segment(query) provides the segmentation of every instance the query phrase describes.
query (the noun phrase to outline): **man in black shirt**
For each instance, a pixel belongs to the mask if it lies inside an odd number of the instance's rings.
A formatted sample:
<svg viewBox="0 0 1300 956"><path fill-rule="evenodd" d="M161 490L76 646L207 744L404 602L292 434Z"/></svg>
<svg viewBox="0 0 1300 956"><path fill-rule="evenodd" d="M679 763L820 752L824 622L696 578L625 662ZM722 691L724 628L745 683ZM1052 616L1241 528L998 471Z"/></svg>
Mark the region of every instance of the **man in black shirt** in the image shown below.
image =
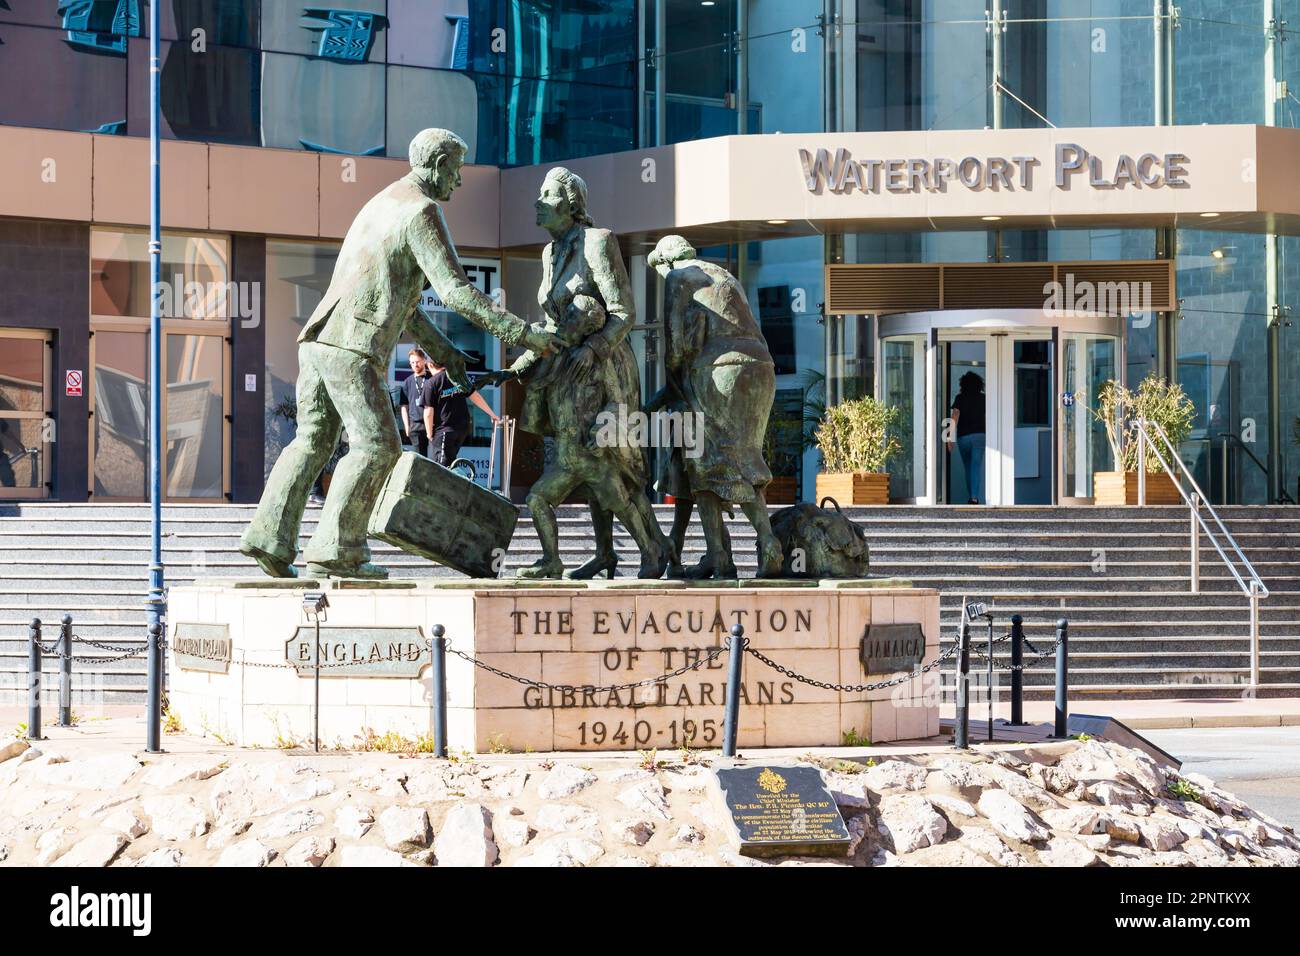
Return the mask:
<svg viewBox="0 0 1300 956"><path fill-rule="evenodd" d="M425 387L432 377L427 354L420 348L411 349L408 358L413 373L402 384L400 403L403 427L412 444L421 456L429 457L429 433L426 429L424 410L425 394Z"/></svg>
<svg viewBox="0 0 1300 956"><path fill-rule="evenodd" d="M452 391L456 388L441 367L430 365L433 374L423 382L423 400L425 430L429 437L431 457L435 463L448 467L454 462L472 427L467 397L462 393ZM469 398L495 422L499 418L478 392L474 392Z"/></svg>

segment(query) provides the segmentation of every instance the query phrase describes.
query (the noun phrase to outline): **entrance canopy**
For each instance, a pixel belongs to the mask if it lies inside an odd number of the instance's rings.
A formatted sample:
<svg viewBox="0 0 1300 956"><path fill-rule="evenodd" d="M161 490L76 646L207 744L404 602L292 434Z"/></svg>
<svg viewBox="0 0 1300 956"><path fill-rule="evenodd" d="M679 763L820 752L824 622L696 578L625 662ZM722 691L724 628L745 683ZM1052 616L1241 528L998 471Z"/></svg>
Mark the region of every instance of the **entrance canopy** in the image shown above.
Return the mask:
<svg viewBox="0 0 1300 956"><path fill-rule="evenodd" d="M621 236L648 242L673 231L707 244L829 233L1018 229L1127 228L1181 227L1300 234L1300 191L1294 190L1294 171L1300 164L1300 130L1244 125L1111 127L731 136L574 160L565 164L587 180L594 219ZM502 247L536 246L547 239L533 221L533 202L549 164L501 171Z"/></svg>

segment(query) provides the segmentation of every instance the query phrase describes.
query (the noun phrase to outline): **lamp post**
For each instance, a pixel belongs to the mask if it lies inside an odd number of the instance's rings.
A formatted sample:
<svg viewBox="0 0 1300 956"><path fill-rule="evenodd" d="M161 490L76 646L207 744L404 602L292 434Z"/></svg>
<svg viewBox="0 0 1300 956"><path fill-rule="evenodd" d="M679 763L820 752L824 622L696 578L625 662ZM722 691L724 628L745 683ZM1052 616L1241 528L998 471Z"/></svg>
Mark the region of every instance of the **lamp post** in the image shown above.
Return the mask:
<svg viewBox="0 0 1300 956"><path fill-rule="evenodd" d="M161 753L162 644L166 617L164 578L161 543L162 381L161 368L162 335L160 305L161 260L162 256L160 182L160 3L155 0L149 4L150 80L150 272L151 278L149 384L149 453L151 528L150 589L148 600L148 628L149 638L147 658L148 681L146 725L146 752Z"/></svg>

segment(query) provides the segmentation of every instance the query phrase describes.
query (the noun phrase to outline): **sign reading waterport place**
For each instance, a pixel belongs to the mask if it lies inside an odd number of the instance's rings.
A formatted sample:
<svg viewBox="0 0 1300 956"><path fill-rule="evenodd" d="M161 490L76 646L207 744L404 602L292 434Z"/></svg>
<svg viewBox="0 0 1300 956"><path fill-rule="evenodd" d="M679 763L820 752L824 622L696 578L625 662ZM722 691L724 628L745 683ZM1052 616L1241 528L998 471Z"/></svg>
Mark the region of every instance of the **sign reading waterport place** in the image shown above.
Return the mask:
<svg viewBox="0 0 1300 956"><path fill-rule="evenodd" d="M758 857L793 855L847 856L850 836L834 800L825 786L818 769L810 766L769 766L720 769L713 774L719 798L732 825L740 854Z"/></svg>

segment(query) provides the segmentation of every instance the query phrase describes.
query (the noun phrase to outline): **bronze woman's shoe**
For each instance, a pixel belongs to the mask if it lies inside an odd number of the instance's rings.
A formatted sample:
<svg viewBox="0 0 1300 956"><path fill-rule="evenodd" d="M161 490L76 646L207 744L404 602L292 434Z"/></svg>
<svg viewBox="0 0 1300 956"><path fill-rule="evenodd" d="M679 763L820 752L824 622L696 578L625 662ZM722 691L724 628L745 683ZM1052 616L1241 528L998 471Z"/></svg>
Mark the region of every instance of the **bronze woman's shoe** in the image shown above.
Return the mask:
<svg viewBox="0 0 1300 956"><path fill-rule="evenodd" d="M733 561L725 555L719 558L707 553L703 559L692 568L685 570L682 576L683 580L733 580L738 578L738 573Z"/></svg>
<svg viewBox="0 0 1300 956"><path fill-rule="evenodd" d="M565 570L563 563L557 559L553 561L543 558L529 567L521 569L516 573L516 577L522 579L562 579Z"/></svg>
<svg viewBox="0 0 1300 956"><path fill-rule="evenodd" d="M389 575L387 569L369 562L350 564L343 562L308 562L307 570L310 575L320 577L379 580L387 579Z"/></svg>
<svg viewBox="0 0 1300 956"><path fill-rule="evenodd" d="M247 556L253 558L266 574L275 578L297 578L297 572L291 562L287 562L280 558L252 545L240 544L240 551Z"/></svg>
<svg viewBox="0 0 1300 956"><path fill-rule="evenodd" d="M619 562L617 555L598 555L579 568L564 575L570 580L592 580L604 572L611 581L615 577L616 569Z"/></svg>

